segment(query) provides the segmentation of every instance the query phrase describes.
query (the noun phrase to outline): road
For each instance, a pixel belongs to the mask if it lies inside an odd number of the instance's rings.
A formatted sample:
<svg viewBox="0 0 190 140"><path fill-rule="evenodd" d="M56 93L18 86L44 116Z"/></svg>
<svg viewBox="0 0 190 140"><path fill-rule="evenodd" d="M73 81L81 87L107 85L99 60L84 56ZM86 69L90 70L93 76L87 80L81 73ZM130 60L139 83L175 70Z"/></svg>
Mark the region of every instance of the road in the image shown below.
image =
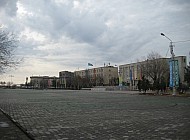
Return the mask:
<svg viewBox="0 0 190 140"><path fill-rule="evenodd" d="M19 124L30 136L37 140L58 139L63 140L72 139L89 139L108 140L147 139L169 140L182 139L186 140L190 139L190 135L189 131L190 127L190 97L156 96L132 94L125 92L119 92L107 91L103 92L87 91L48 90L22 90L14 89L10 90L6 89L0 89L0 108Z"/></svg>

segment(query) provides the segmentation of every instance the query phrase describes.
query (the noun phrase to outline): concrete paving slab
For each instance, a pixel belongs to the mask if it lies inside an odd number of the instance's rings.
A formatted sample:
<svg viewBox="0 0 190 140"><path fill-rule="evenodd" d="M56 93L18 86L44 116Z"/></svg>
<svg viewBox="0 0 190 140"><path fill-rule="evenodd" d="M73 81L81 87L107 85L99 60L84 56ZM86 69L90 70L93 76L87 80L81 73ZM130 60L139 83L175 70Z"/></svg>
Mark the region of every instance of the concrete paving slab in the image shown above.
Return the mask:
<svg viewBox="0 0 190 140"><path fill-rule="evenodd" d="M29 140L31 139L27 136L26 135L22 130L19 129L21 128L19 128L0 110L0 140Z"/></svg>
<svg viewBox="0 0 190 140"><path fill-rule="evenodd" d="M189 130L190 126L190 98L186 98L166 96L144 96L132 93L128 94L123 94L122 92L106 91L97 92L91 91L42 90L4 90L0 90L0 108L2 109L17 122L36 140L47 139L90 139L113 139L117 140L124 139L173 139L179 139L188 140L190 136ZM6 128L7 124L0 123ZM0 122L4 122L2 119Z"/></svg>

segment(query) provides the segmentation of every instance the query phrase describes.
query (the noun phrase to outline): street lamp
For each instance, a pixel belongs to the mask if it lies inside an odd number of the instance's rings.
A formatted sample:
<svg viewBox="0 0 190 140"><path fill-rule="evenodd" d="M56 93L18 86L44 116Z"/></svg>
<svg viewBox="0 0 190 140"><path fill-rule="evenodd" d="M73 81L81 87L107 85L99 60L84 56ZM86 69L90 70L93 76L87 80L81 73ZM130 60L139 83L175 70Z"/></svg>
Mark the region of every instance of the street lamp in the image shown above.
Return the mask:
<svg viewBox="0 0 190 140"><path fill-rule="evenodd" d="M175 70L175 62L174 55L175 57L173 50L173 46L172 42L173 44L172 40L163 33L160 34L165 37L169 40L170 40L170 46L169 44L171 54L172 56L171 55L172 63L172 73L173 83L172 81L173 85L173 95L176 95L176 89L175 88L176 84L175 81L176 83Z"/></svg>

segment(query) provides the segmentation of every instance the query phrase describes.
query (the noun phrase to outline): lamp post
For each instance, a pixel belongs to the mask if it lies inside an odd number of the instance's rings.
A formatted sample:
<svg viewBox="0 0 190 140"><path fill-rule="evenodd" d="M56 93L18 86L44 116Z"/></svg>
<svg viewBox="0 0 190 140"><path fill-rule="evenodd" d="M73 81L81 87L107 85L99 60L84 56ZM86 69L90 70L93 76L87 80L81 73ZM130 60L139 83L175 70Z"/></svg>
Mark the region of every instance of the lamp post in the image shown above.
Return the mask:
<svg viewBox="0 0 190 140"><path fill-rule="evenodd" d="M160 34L165 37L169 40L170 40L170 46L169 44L171 56L172 62L172 76L173 80L172 82L173 84L172 83L173 89L173 95L176 95L176 88L175 90L176 82L175 69L175 61L174 57L175 57L173 49L173 44L172 40L163 33Z"/></svg>

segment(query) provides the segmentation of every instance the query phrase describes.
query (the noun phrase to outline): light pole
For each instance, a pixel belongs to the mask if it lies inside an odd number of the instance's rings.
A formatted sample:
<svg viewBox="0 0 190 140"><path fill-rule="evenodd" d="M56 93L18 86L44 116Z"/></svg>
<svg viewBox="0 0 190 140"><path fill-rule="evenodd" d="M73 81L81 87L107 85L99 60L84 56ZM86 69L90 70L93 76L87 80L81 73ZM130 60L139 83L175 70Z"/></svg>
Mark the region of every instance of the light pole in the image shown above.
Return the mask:
<svg viewBox="0 0 190 140"><path fill-rule="evenodd" d="M171 55L172 63L172 73L173 83L172 81L173 85L172 83L173 89L173 95L176 95L176 89L175 85L176 87L175 81L176 83L175 70L175 61L174 57L175 57L173 49L173 44L172 40L163 33L160 34L165 37L169 40L170 40L170 47L169 45L170 49L170 52L172 56Z"/></svg>
<svg viewBox="0 0 190 140"><path fill-rule="evenodd" d="M172 83L173 89L173 95L176 95L176 89L175 88L176 84L175 81L176 83L175 70L175 61L174 57L175 57L173 49L173 44L172 40L163 33L160 34L165 37L169 40L170 40L170 46L169 44L171 54L172 64L172 74L173 82L172 80L173 85Z"/></svg>
<svg viewBox="0 0 190 140"><path fill-rule="evenodd" d="M177 83L176 79L176 75L175 71L176 73L175 66L175 60L174 55L175 57L173 50L173 43L177 43L188 42L190 41L190 39L186 40L182 40L173 42L172 40L163 33L160 34L165 37L169 40L170 40L170 44L169 48L170 46L170 50L172 57L171 56L172 62L172 64L171 62L172 66L172 72L171 70L172 74L173 82L172 81L173 89L173 95L176 95L176 88L177 84L176 81Z"/></svg>

